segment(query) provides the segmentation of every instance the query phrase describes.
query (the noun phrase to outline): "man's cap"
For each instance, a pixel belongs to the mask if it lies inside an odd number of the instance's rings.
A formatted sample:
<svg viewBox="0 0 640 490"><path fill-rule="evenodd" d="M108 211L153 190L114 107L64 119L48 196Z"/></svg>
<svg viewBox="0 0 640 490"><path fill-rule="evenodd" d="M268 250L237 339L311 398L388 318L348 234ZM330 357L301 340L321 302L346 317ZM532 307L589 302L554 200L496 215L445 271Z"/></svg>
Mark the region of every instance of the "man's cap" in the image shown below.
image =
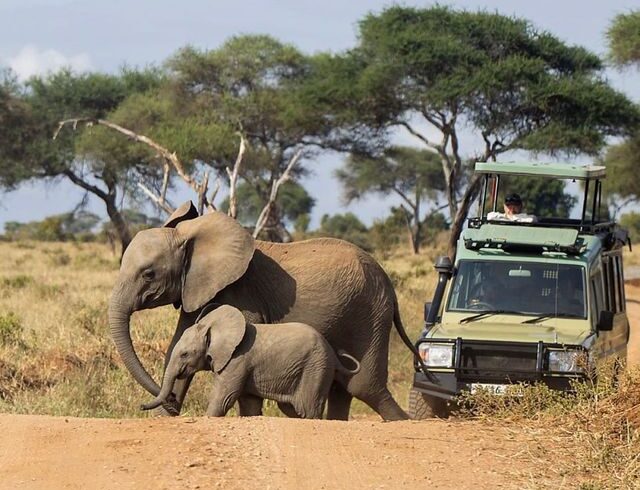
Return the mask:
<svg viewBox="0 0 640 490"><path fill-rule="evenodd" d="M506 194L505 201L504 199L505 204L522 204L522 200L520 196L516 193L512 193L507 195Z"/></svg>

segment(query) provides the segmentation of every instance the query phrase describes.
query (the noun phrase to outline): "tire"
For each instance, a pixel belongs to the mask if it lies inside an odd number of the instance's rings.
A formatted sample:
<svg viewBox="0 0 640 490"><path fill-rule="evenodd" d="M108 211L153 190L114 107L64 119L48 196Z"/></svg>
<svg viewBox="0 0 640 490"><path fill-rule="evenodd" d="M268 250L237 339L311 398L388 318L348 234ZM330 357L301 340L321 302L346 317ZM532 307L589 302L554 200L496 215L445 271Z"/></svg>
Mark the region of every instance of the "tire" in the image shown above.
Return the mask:
<svg viewBox="0 0 640 490"><path fill-rule="evenodd" d="M409 394L409 404L407 412L411 419L418 420L433 418L449 418L450 410L447 401L442 399L425 394L412 388Z"/></svg>

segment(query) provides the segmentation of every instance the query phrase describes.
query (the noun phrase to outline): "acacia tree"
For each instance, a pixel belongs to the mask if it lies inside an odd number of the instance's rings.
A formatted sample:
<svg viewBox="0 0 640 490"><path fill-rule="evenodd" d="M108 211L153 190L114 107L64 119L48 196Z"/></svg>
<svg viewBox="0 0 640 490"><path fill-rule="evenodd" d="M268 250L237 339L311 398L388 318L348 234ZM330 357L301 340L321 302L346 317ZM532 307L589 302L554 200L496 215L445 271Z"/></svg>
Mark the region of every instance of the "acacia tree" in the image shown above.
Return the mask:
<svg viewBox="0 0 640 490"><path fill-rule="evenodd" d="M417 254L424 237L423 232L426 217L423 213L425 205L441 196L446 187L441 168L440 160L437 155L426 150L406 147L390 147L377 157L370 157L351 153L343 168L335 172L344 189L344 199L348 203L373 193L384 195L396 194L409 209L402 207L404 211L412 252ZM433 214L436 209L429 209L426 214Z"/></svg>
<svg viewBox="0 0 640 490"><path fill-rule="evenodd" d="M267 204L273 202L274 189L287 178L295 180L306 173L306 164L319 150L332 130L331 121L315 115L313 106L309 104L303 89L310 71L310 60L292 46L284 44L268 36L246 35L231 38L218 49L201 51L191 47L180 50L168 63L174 96L183 106L193 109L192 115L217 132L226 136L212 139L217 142L199 153L199 160L223 173L235 156L235 152L229 152L230 134L241 130L248 143L240 174L241 179L252 187L262 206L268 205L263 214L266 222L265 229L270 240L281 241L284 217L282 207ZM194 150L199 150L198 145L192 145Z"/></svg>
<svg viewBox="0 0 640 490"><path fill-rule="evenodd" d="M92 146L91 141L79 139L71 132L61 132L54 141L53 136L61 120L71 117L103 118L113 111L131 94L148 90L158 85L162 76L155 70L138 71L125 69L119 75L109 75L98 73L76 74L66 70L44 77L36 77L29 80L25 99L30 105L38 130L32 142L33 151L30 170L33 178L64 178L103 201L108 215L116 232L123 254L132 237L127 222L120 210L120 202L127 187L131 182L130 177L133 170L148 168L148 154L135 154L123 149L122 141L111 140Z"/></svg>
<svg viewBox="0 0 640 490"><path fill-rule="evenodd" d="M31 157L31 148L35 127L30 107L23 99L21 88L10 71L0 72L0 187L7 190L11 189L30 176L29 167L26 163Z"/></svg>
<svg viewBox="0 0 640 490"><path fill-rule="evenodd" d="M625 14L619 14L613 19L607 32L607 37L609 44L609 51L610 57L615 64L620 67L624 67L636 65L640 62L640 10L636 10Z"/></svg>
<svg viewBox="0 0 640 490"><path fill-rule="evenodd" d="M608 170L608 177L604 184L605 191L616 198L614 201L619 201L615 207L614 215L621 208L640 199L640 183L637 178L638 168L640 168L640 131L636 133L620 144L609 147L603 160ZM609 54L615 65L621 68L634 66L640 69L640 9L626 14L620 14L614 18L607 33L609 45Z"/></svg>
<svg viewBox="0 0 640 490"><path fill-rule="evenodd" d="M280 188L274 203L275 211L281 218L282 225L297 225L301 220L305 220L309 215L314 205L315 201L299 183L290 181L283 184ZM237 199L237 218L244 226L250 226L256 224L265 204L261 197L257 194L256 189L246 182L242 182L236 189ZM287 239L291 238L289 231L283 226L277 233ZM229 208L229 200L228 198L220 204L220 209L226 212Z"/></svg>
<svg viewBox="0 0 640 490"><path fill-rule="evenodd" d="M456 242L479 186L479 178L469 178L465 162L495 160L502 154L514 150L524 150L552 155L598 154L608 136L625 134L640 121L638 111L625 96L612 89L602 77L603 65L599 58L582 47L569 46L550 34L536 30L528 21L494 13L458 11L442 6L423 9L393 6L377 14L367 15L359 24L359 40L356 47L324 64L325 72L318 75L324 78L333 103L333 112L383 130L403 130L414 136L423 146L439 156L446 185L446 196L452 224L449 253L454 255ZM484 144L479 148L463 147L460 136L462 130L469 131ZM332 91L330 81L339 82L340 88Z"/></svg>

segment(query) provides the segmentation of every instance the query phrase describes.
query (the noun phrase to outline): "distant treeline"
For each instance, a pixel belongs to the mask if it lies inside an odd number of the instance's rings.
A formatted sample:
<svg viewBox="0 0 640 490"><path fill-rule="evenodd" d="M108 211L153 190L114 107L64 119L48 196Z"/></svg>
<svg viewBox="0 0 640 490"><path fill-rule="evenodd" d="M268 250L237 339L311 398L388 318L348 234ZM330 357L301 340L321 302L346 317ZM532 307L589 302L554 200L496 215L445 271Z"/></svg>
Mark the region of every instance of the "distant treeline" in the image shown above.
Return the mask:
<svg viewBox="0 0 640 490"><path fill-rule="evenodd" d="M295 222L293 233L285 239L290 240L299 240L318 237L330 237L343 239L355 244L367 251L385 253L400 247L411 247L411 239L407 232L405 214L398 208L392 208L391 216L383 220L377 220L369 227L363 224L355 214L349 212L344 214L324 215L318 228L310 230L308 226L308 216ZM84 211L78 211L49 216L42 220L23 223L14 221L6 222L4 232L0 237L6 241L23 241L27 240L54 242L64 242L69 241L110 243L115 248L117 239L110 221L104 221L96 214ZM434 213L428 217L424 224L425 233L424 244L432 244L443 239L438 235L449 228L443 213ZM139 211L126 209L123 214L134 234L143 229L162 226L162 220L156 217L151 217Z"/></svg>
<svg viewBox="0 0 640 490"><path fill-rule="evenodd" d="M210 50L189 46L179 49L158 67L126 68L117 73L62 71L20 82L9 72L0 75L0 189L12 189L29 180L67 180L104 204L114 237L124 251L139 224L126 218L121 207L153 202L168 215L174 211L168 203L178 181L188 186L201 213L212 205L219 189L229 189L229 213L262 238L278 242L305 235L314 201L301 184L321 163L319 155L330 151L343 156L343 165L335 172L340 187L326 190L347 203L369 196L394 196L402 204L379 222L403 224L378 235L379 224L365 230L351 223L348 235L366 248L381 248L386 240L405 242L416 252L438 227L450 227L448 250L451 254L480 188L480 178L473 173L473 162L519 158L573 158L580 155L605 161L611 170L606 189L613 209L618 201L637 200L640 110L632 100L607 82L605 59L581 46L571 45L524 19L496 12L460 10L438 4L425 8L392 6L358 20L356 42L343 52L304 53L297 47L262 34L237 35ZM640 14L633 12L616 17L608 33L612 58L619 66L638 63ZM541 205L555 215L568 211L574 203L561 184L535 188L542 198L527 192L525 207L536 215ZM62 236L81 235L70 220L57 218L45 225L10 224L7 235ZM352 217L327 217L324 227L341 228ZM397 146L399 135L415 146ZM522 194L532 189L532 183L516 187Z"/></svg>

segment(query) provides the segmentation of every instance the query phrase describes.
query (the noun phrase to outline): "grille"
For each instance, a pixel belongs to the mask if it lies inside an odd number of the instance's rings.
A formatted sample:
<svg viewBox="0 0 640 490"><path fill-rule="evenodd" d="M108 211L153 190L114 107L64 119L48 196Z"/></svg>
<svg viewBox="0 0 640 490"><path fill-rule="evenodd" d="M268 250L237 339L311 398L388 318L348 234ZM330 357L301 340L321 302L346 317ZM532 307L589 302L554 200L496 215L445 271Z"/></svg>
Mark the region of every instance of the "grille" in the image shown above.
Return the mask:
<svg viewBox="0 0 640 490"><path fill-rule="evenodd" d="M537 357L537 351L535 346L522 346L474 345L462 343L458 376L461 381L478 382L513 382L535 380L538 376L536 371Z"/></svg>

